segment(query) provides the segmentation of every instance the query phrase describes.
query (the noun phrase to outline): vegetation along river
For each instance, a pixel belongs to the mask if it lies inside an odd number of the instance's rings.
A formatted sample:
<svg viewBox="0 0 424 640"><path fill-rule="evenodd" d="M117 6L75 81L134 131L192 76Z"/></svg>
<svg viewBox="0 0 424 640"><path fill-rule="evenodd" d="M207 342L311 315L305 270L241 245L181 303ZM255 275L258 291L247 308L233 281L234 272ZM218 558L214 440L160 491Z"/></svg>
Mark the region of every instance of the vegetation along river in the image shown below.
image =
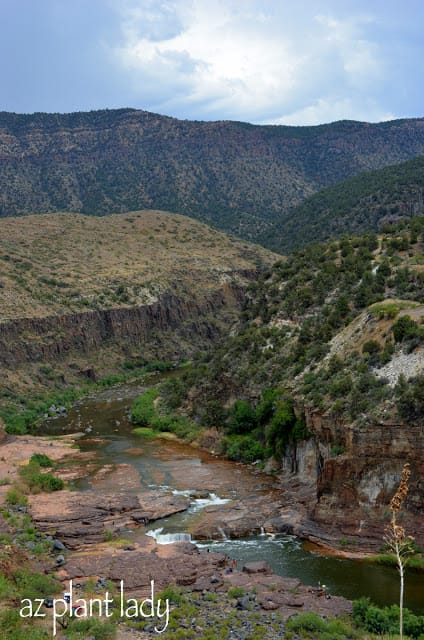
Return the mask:
<svg viewBox="0 0 424 640"><path fill-rule="evenodd" d="M250 468L224 460L175 441L163 439L153 440L132 434L132 426L127 417L132 399L147 387L126 385L121 387L107 390L85 400L71 410L66 417L60 417L48 423L48 432L57 433L86 432L80 443L81 450L95 452L101 465L129 464L138 472L139 482L119 486L120 490L135 491L152 490L182 493L200 489L202 493L201 497L193 498L190 510L148 525L148 535L154 536L160 544L186 538L204 512L212 508L217 509L230 501L262 496L265 501L270 494L276 495L275 478L255 472ZM297 578L310 585L326 584L329 592L352 599L365 595L379 605L398 602L399 580L395 569L364 562L329 557L309 550L303 542L294 536L263 534L258 526L258 535L240 539L226 539L224 531L220 540L196 542L213 550L225 552L240 564L246 561L266 560L276 574ZM405 605L418 613L424 613L424 574L407 572ZM90 480L93 472L88 469L87 476L75 483L78 490L96 489ZM101 489L114 490L114 476L105 474ZM135 538L146 534L142 528L124 535Z"/></svg>

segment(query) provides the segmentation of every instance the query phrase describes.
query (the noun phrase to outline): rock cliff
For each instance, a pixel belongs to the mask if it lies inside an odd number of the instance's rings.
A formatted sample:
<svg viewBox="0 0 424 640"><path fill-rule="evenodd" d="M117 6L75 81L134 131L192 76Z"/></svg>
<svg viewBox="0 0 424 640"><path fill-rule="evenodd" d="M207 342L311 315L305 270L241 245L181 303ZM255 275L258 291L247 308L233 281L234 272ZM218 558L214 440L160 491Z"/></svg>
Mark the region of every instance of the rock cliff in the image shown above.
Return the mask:
<svg viewBox="0 0 424 640"><path fill-rule="evenodd" d="M307 490L307 511L301 524L297 523L295 527L305 528L305 520L310 520L309 532L331 542L350 542L361 539L376 550L383 546L382 535L389 516L389 503L398 486L403 466L408 461L412 467L408 494L402 514L402 523L408 533L412 534L421 547L424 543L424 493L423 488L424 466L424 433L421 426L407 426L401 423L390 422L377 424L373 423L350 425L319 412L306 410L305 415L310 438L288 448L282 463L282 482L292 487L296 486L297 497L303 496L299 486ZM320 531L314 529L314 525L319 525Z"/></svg>
<svg viewBox="0 0 424 640"><path fill-rule="evenodd" d="M148 211L101 218L70 214L52 214L0 220L0 369L8 393L36 387L41 388L75 381L82 373L92 378L116 372L125 360L179 360L192 357L195 352L208 346L237 322L247 286L261 271L272 263L276 256L258 247L239 242L190 219L158 211Z"/></svg>
<svg viewBox="0 0 424 640"><path fill-rule="evenodd" d="M143 306L93 311L40 318L22 318L0 324L0 365L10 368L29 362L56 362L79 354L90 357L93 353L113 343L121 346L124 351L136 346L143 350L149 351L152 347L148 343L154 334L172 333L175 341L179 335L183 339L192 340L193 348L200 337L207 340L219 335L219 320L223 313L236 310L243 298L242 290L233 285L228 285L201 300L184 300L170 294L164 294L157 302ZM180 356L188 355L183 349Z"/></svg>
<svg viewBox="0 0 424 640"><path fill-rule="evenodd" d="M108 364L113 367L118 360L135 353L150 359L179 359L191 357L197 349L217 339L227 327L226 323L234 322L244 297L243 290L235 284L228 284L207 296L197 299L185 299L166 293L156 302L145 306L101 310L39 318L22 318L0 323L0 367L8 379L8 373L27 369L32 365L41 366L45 364L58 368L65 366L91 376L95 375L99 366L99 373L106 373Z"/></svg>

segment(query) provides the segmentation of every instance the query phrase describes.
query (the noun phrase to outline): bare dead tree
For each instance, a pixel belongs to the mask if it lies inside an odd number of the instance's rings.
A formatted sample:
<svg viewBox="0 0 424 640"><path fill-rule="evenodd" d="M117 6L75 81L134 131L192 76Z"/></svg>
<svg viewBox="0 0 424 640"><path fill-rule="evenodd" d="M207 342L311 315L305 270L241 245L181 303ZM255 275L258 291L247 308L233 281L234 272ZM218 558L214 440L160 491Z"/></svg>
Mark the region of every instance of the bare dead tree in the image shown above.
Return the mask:
<svg viewBox="0 0 424 640"><path fill-rule="evenodd" d="M405 570L407 556L413 552L412 545L415 539L411 536L406 535L405 529L398 523L398 518L400 510L408 492L408 483L411 471L409 463L405 463L402 473L401 481L397 490L391 501L390 505L391 517L390 522L385 529L384 541L395 556L400 578L400 598L399 602L400 614L399 621L400 639L403 640L403 612L404 592Z"/></svg>

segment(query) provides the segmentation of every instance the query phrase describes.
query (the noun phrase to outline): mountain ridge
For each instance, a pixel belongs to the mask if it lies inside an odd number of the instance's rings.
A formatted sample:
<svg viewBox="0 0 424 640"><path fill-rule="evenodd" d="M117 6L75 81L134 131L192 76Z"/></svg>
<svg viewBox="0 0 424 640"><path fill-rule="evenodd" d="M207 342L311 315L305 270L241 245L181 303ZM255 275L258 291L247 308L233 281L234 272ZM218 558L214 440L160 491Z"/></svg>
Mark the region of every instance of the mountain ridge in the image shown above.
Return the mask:
<svg viewBox="0 0 424 640"><path fill-rule="evenodd" d="M276 217L283 216L313 193L358 173L400 162L424 154L424 119L404 119L375 124L345 121L311 127L292 127L284 125L260 125L231 121L188 121L131 109L121 109L65 114L22 114L0 113L0 217L61 210L100 215L140 209L159 209L182 213L248 239L255 239L258 233L265 231Z"/></svg>
<svg viewBox="0 0 424 640"><path fill-rule="evenodd" d="M260 239L262 244L280 252L296 249L310 242L324 241L339 237L343 234L351 235L369 232L378 232L384 224L390 224L404 217L412 217L424 214L424 156L419 156L406 162L359 174L340 183L322 190L306 199L279 221L275 221Z"/></svg>

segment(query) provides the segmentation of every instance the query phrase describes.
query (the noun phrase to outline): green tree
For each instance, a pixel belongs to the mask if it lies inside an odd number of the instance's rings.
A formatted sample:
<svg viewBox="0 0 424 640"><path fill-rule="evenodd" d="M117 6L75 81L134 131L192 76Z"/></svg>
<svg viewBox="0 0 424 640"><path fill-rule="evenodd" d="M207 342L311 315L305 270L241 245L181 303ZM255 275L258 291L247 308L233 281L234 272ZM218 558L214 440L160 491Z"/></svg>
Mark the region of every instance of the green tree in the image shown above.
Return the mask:
<svg viewBox="0 0 424 640"><path fill-rule="evenodd" d="M243 400L237 400L229 410L228 427L229 433L236 434L245 434L250 432L257 427L257 423L256 412L248 402Z"/></svg>
<svg viewBox="0 0 424 640"><path fill-rule="evenodd" d="M275 410L271 419L265 430L267 444L275 454L282 457L289 442L293 440L293 431L297 425L297 420L294 413L293 402L286 400L278 400Z"/></svg>

